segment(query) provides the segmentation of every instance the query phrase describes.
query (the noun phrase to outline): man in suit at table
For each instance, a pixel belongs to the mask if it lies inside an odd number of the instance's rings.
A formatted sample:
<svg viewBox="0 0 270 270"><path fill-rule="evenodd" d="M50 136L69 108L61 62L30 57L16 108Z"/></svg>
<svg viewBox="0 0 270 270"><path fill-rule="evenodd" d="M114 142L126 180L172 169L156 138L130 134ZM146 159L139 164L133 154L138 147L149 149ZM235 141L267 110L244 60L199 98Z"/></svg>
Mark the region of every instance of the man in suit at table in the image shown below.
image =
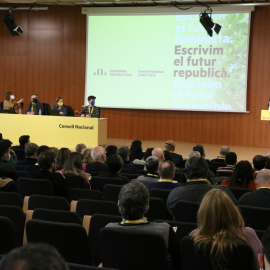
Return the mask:
<svg viewBox="0 0 270 270"><path fill-rule="evenodd" d="M100 108L95 106L95 101L96 97L94 96L89 96L88 99L89 105L83 107L83 109L79 112L78 116L81 117L85 117L100 118Z"/></svg>
<svg viewBox="0 0 270 270"><path fill-rule="evenodd" d="M26 114L29 115L39 115L39 114L43 115L44 113L44 107L43 103L39 102L38 97L38 95L36 94L32 94L31 97L31 102L28 106L26 110Z"/></svg>

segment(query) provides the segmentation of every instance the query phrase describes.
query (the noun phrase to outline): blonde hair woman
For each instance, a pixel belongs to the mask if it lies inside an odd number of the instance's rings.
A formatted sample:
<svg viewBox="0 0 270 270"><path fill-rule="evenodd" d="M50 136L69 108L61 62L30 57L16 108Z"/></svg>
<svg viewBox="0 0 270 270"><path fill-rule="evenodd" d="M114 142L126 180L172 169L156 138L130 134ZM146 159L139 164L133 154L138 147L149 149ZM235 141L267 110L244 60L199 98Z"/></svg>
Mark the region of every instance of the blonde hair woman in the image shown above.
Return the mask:
<svg viewBox="0 0 270 270"><path fill-rule="evenodd" d="M93 160L91 154L92 148L85 148L83 149L82 149L81 153L83 156L83 168L84 172L86 168L86 164L92 162L93 162Z"/></svg>
<svg viewBox="0 0 270 270"><path fill-rule="evenodd" d="M258 263L258 254L262 252L262 245L255 232L252 228L246 227L245 228L244 221L238 208L234 204L228 195L224 191L217 189L213 189L205 195L201 203L197 216L197 227L199 228L190 233L193 239L195 249L204 250L207 245L211 244L210 255L210 260L212 263L214 269L227 269L223 267L228 261L233 251L233 247L238 243L244 242L248 244L252 247L257 265Z"/></svg>

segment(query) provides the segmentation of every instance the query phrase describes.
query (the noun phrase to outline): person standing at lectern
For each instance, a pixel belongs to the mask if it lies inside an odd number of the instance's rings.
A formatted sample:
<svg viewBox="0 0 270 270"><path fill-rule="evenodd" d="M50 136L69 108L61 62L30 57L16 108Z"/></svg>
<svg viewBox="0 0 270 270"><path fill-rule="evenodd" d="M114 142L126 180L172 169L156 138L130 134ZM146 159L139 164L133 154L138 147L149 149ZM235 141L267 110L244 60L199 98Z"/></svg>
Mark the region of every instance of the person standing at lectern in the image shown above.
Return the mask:
<svg viewBox="0 0 270 270"><path fill-rule="evenodd" d="M28 106L26 110L26 114L29 115L37 115L42 114L40 115L44 114L44 108L43 103L39 102L38 99L38 95L36 94L32 94L31 97L31 102Z"/></svg>
<svg viewBox="0 0 270 270"><path fill-rule="evenodd" d="M22 97L19 101L15 102L15 97L13 93L11 92L7 92L5 95L5 99L3 103L3 109L6 110L12 110L14 111L20 108L22 108L24 99Z"/></svg>
<svg viewBox="0 0 270 270"><path fill-rule="evenodd" d="M100 118L100 108L95 106L95 101L96 97L94 96L89 96L88 99L89 105L83 107L83 109L79 112L78 116L81 117L85 117Z"/></svg>

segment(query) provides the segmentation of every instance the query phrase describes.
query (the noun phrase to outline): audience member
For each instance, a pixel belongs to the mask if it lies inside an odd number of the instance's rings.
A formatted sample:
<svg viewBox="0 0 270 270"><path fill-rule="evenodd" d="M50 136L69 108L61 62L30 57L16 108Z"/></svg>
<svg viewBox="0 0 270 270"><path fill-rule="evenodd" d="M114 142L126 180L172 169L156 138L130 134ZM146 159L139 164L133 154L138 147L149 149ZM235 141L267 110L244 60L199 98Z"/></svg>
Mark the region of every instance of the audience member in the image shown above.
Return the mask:
<svg viewBox="0 0 270 270"><path fill-rule="evenodd" d="M220 167L216 170L216 174L219 176L231 176L232 172L233 173L235 166L237 162L237 157L236 153L232 152L228 152L230 153L227 153L225 159L226 167Z"/></svg>
<svg viewBox="0 0 270 270"><path fill-rule="evenodd" d="M79 153L81 153L83 149L87 148L85 144L83 143L79 143L81 144L77 144L75 148L75 151Z"/></svg>
<svg viewBox="0 0 270 270"><path fill-rule="evenodd" d="M154 156L158 158L159 162L160 163L164 161L164 153L162 149L160 148L154 148L152 151L152 156Z"/></svg>
<svg viewBox="0 0 270 270"><path fill-rule="evenodd" d="M265 168L266 164L266 160L264 156L260 155L256 155L256 157L255 155L252 162L253 162L254 169L253 169L254 171L253 178L256 179L256 176L258 172L259 171L264 168Z"/></svg>
<svg viewBox="0 0 270 270"><path fill-rule="evenodd" d="M139 176L137 179L138 181L145 180L150 180L156 182L158 181L159 177L158 172L159 162L157 157L153 156L149 156L146 160L145 164L146 166L147 173L146 176L144 175Z"/></svg>
<svg viewBox="0 0 270 270"><path fill-rule="evenodd" d="M134 140L131 145L130 150L130 156L129 154L130 158L129 159L131 162L136 159L140 159L139 160L143 158L142 143L140 140Z"/></svg>
<svg viewBox="0 0 270 270"><path fill-rule="evenodd" d="M94 161L86 164L86 170L84 170L88 173L98 173L107 172L108 170L108 168L106 164L105 165L106 156L104 148L100 146L96 146L93 150L92 149L91 156L93 160Z"/></svg>
<svg viewBox="0 0 270 270"><path fill-rule="evenodd" d="M5 139L1 141L0 142L0 177L5 177L10 178L14 180L16 180L15 172L16 170L14 165L8 163L8 159L10 158L10 151L12 143L10 140Z"/></svg>
<svg viewBox="0 0 270 270"><path fill-rule="evenodd" d="M133 164L138 165L145 165L146 161L147 158L152 155L152 152L154 148L147 148L144 154L142 159L137 159L133 160Z"/></svg>
<svg viewBox="0 0 270 270"><path fill-rule="evenodd" d="M50 150L49 146L45 145L43 145L39 146L39 148L37 150L37 157L43 152L47 150Z"/></svg>
<svg viewBox="0 0 270 270"><path fill-rule="evenodd" d="M60 150L56 147L49 147L50 151L52 151L55 155L56 157L57 155L59 151Z"/></svg>
<svg viewBox="0 0 270 270"><path fill-rule="evenodd" d="M38 95L36 94L32 94L31 97L31 102L28 106L26 110L26 114L29 115L39 115L39 114L43 115L44 113L44 107L43 103L39 102L38 99Z"/></svg>
<svg viewBox="0 0 270 270"><path fill-rule="evenodd" d="M15 164L17 165L30 166L34 166L37 162L37 153L38 145L34 143L28 143L25 147L25 154L26 158L23 159L25 160L19 161Z"/></svg>
<svg viewBox="0 0 270 270"><path fill-rule="evenodd" d="M257 258L258 254L262 252L262 246L260 241L257 236L255 231L251 228L244 226L244 221L238 208L234 204L228 195L223 190L214 189L205 194L201 204L197 216L197 221L198 229L191 232L192 237L194 241L194 245L197 252L203 252L208 245L211 244L210 260L212 263L214 269L228 269L224 266L228 265L233 248L236 243L243 242L249 244L252 248L254 252L254 264L258 264ZM250 269L255 269L252 265Z"/></svg>
<svg viewBox="0 0 270 270"><path fill-rule="evenodd" d="M89 105L83 107L83 109L79 112L78 116L81 117L85 117L100 118L100 108L95 106L94 107L95 103L96 97L91 95L92 96L88 96L88 101Z"/></svg>
<svg viewBox="0 0 270 270"><path fill-rule="evenodd" d="M52 110L59 110L59 115L62 116L67 116L68 114L68 110L66 105L64 105L63 100L63 98L61 97L57 97L56 99L56 103L53 107Z"/></svg>
<svg viewBox="0 0 270 270"><path fill-rule="evenodd" d="M173 160L172 156L170 152L166 150L163 151L164 155L164 161L173 161Z"/></svg>
<svg viewBox="0 0 270 270"><path fill-rule="evenodd" d="M205 158L206 154L205 156L205 151L203 145L202 144L198 144L193 147L193 151L198 151L200 154L202 158Z"/></svg>
<svg viewBox="0 0 270 270"><path fill-rule="evenodd" d="M49 150L44 151L38 155L37 161L39 165L40 170L38 171L31 171L28 173L28 177L32 178L41 179L47 179L51 181L53 185L54 189L54 195L57 196L66 196L67 187L65 181L64 177L61 173L55 172L55 157L54 153Z"/></svg>
<svg viewBox="0 0 270 270"><path fill-rule="evenodd" d="M30 136L28 135L22 135L21 137L20 135L19 142L19 146L12 146L12 149L16 154L19 161L23 160L25 157L25 148L28 143L30 143Z"/></svg>
<svg viewBox="0 0 270 270"><path fill-rule="evenodd" d="M21 247L14 249L9 253L5 256L3 258L0 262L0 269L3 270L67 270L69 269L67 264L56 249L52 246L47 244L41 243L36 244L30 243L32 244L25 245Z"/></svg>
<svg viewBox="0 0 270 270"><path fill-rule="evenodd" d="M132 174L136 174L137 173L137 169L129 160L129 150L127 146L122 146L117 149L117 154L121 156L123 160L124 164L122 169L127 171Z"/></svg>
<svg viewBox="0 0 270 270"><path fill-rule="evenodd" d="M265 166L266 169L270 169L270 157L268 156L263 157L265 158L266 165Z"/></svg>
<svg viewBox="0 0 270 270"><path fill-rule="evenodd" d="M262 242L263 248L263 253L260 253L258 256L259 263L260 269L261 270L270 270L270 226L268 226L263 236Z"/></svg>
<svg viewBox="0 0 270 270"><path fill-rule="evenodd" d="M92 155L91 157L92 148L84 148L81 152L81 153L83 156L83 168L84 172L86 168L86 164L89 163L93 162Z"/></svg>
<svg viewBox="0 0 270 270"><path fill-rule="evenodd" d="M229 187L240 188L248 188L252 190L256 190L256 185L253 179L253 172L252 167L249 161L241 161L237 163L230 179L228 180L223 180L221 184Z"/></svg>
<svg viewBox="0 0 270 270"><path fill-rule="evenodd" d="M178 183L177 181L173 181L175 173L175 166L173 162L171 161L163 161L159 166L159 174L160 178L158 181L148 185L148 189L151 190L152 188L156 188L161 189L171 190L177 187L185 185L182 183Z"/></svg>
<svg viewBox="0 0 270 270"><path fill-rule="evenodd" d="M63 169L65 163L68 158L68 157L71 153L70 149L66 148L61 148L56 156L56 170L60 170Z"/></svg>
<svg viewBox="0 0 270 270"><path fill-rule="evenodd" d="M236 204L236 199L228 188L224 186L213 186L207 178L208 170L208 165L206 161L201 157L193 157L187 161L185 165L186 167L187 182L185 186L174 188L170 193L168 197L167 204L168 209L173 215L175 205L178 201L183 200L200 203L205 194L210 190L214 188L222 189L222 190L226 191L231 198Z"/></svg>
<svg viewBox="0 0 270 270"><path fill-rule="evenodd" d="M73 152L68 155L66 162L65 162L63 167L62 172L64 175L66 183L69 188L83 188L88 189L90 188L90 184L89 180L90 176L89 174L84 172L83 169L82 165L83 159L83 155L79 153L75 152ZM75 177L75 176L79 176L80 177Z"/></svg>
<svg viewBox="0 0 270 270"><path fill-rule="evenodd" d="M171 158L172 156L172 161L173 161L176 167L181 168L182 166L182 164L183 160L182 155L175 153L176 144L171 140L169 140L165 142L165 150L170 152ZM166 158L165 156L165 160L167 160Z"/></svg>
<svg viewBox="0 0 270 270"><path fill-rule="evenodd" d="M148 222L144 215L148 211L149 207L149 191L141 182L135 181L136 182L129 183L123 186L120 192L118 202L119 210L122 216L123 220L121 223L109 223L106 227L113 227L119 230L124 231L139 231L146 232L148 231L152 233L155 232L163 237L164 237L168 250L170 256L168 269L180 269L180 248L174 232L167 222L163 222L159 223L153 222Z"/></svg>
<svg viewBox="0 0 270 270"><path fill-rule="evenodd" d="M259 171L257 175L257 179L255 180L257 188L258 189L252 192L248 192L242 195L238 201L238 205L244 205L257 207L270 208L270 170L268 169L263 169Z"/></svg>
<svg viewBox="0 0 270 270"><path fill-rule="evenodd" d="M98 175L101 177L116 178L122 179L123 183L127 183L129 182L129 178L120 174L120 172L122 168L124 163L122 157L116 154L115 155L111 155L106 159L106 163L109 171L109 173L102 174Z"/></svg>
<svg viewBox="0 0 270 270"><path fill-rule="evenodd" d="M226 154L230 152L230 148L227 146L222 146L219 153L220 155L215 159L211 160L211 162L216 162L225 163L225 160Z"/></svg>
<svg viewBox="0 0 270 270"><path fill-rule="evenodd" d="M117 150L117 146L113 145L108 145L105 150L106 151L106 155L107 159L110 155L112 155L116 154Z"/></svg>

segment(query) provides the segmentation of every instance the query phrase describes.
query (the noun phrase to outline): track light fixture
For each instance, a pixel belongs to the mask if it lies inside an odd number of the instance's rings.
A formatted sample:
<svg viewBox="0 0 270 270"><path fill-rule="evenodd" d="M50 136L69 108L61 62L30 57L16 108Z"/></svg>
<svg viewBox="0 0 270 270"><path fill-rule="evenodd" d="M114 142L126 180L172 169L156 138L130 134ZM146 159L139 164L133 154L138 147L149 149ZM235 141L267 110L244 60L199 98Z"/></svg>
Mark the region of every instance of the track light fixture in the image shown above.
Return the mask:
<svg viewBox="0 0 270 270"><path fill-rule="evenodd" d="M201 24L202 24L206 31L207 31L208 35L212 37L213 33L213 28L216 33L216 34L220 34L219 33L221 29L221 25L218 24L213 22L212 17L212 9L210 7L206 7L208 8L202 13L200 13L199 18Z"/></svg>
<svg viewBox="0 0 270 270"><path fill-rule="evenodd" d="M14 16L11 11L11 8L6 14L3 19L9 31L12 36L17 36L21 35L18 33L23 33L23 31L21 27L17 25L15 21Z"/></svg>

